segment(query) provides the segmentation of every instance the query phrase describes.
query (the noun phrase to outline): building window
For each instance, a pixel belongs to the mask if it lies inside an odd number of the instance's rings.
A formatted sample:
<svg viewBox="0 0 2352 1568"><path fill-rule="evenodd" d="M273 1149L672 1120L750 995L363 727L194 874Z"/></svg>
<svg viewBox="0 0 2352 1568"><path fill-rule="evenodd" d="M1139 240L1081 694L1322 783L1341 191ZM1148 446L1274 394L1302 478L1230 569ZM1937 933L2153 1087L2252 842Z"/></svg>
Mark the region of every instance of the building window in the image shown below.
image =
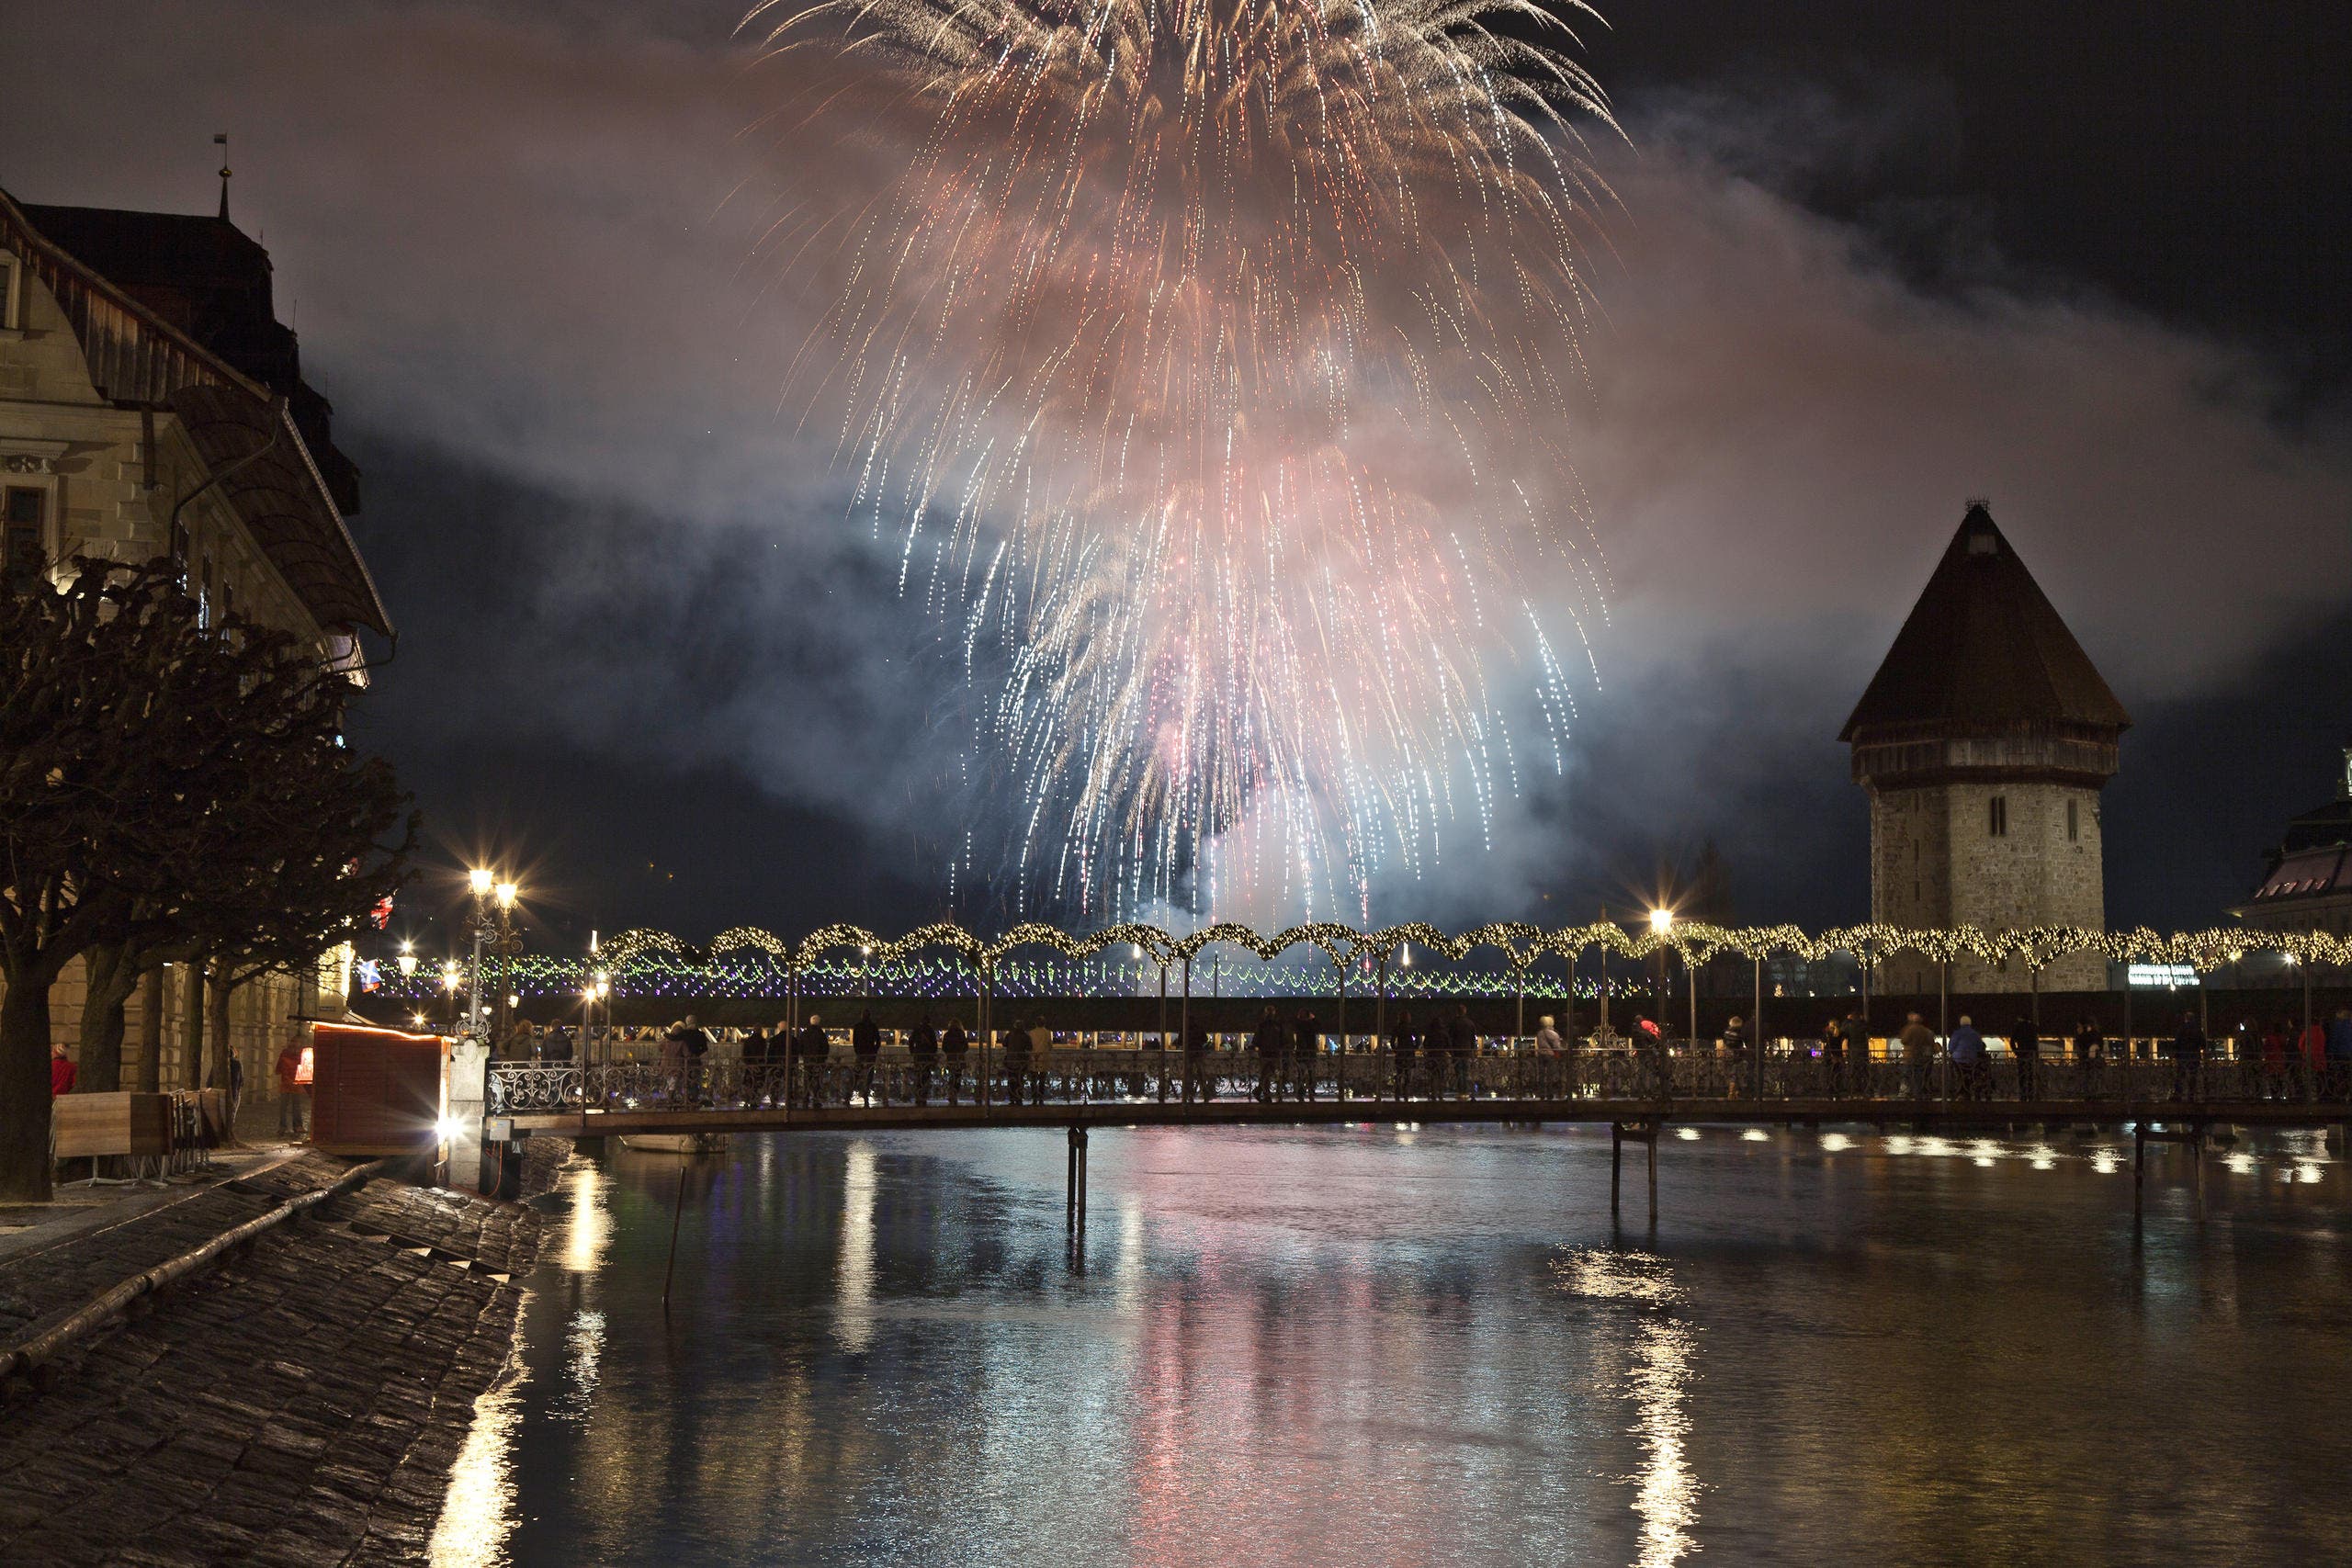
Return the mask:
<svg viewBox="0 0 2352 1568"><path fill-rule="evenodd" d="M46 491L37 489L9 486L0 505L0 574L4 574L8 592L29 592L37 583L43 562L44 549Z"/></svg>
<svg viewBox="0 0 2352 1568"><path fill-rule="evenodd" d="M2066 807L2066 825L2067 838L2070 842L2079 841L2079 804L2076 800L2069 799Z"/></svg>
<svg viewBox="0 0 2352 1568"><path fill-rule="evenodd" d="M1992 837L2005 837L2007 832L2007 818L2006 796L1996 795L1990 798L1988 805L1988 831Z"/></svg>

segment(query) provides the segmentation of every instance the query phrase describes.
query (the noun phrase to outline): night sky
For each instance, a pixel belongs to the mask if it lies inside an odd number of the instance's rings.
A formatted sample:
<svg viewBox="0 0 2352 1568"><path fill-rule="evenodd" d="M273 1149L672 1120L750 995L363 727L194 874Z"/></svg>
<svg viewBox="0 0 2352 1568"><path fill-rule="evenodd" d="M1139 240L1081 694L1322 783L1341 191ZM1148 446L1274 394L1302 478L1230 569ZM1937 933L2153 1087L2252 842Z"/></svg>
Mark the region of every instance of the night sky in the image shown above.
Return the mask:
<svg viewBox="0 0 2352 1568"><path fill-rule="evenodd" d="M1566 411L1617 588L1563 777L1542 778L1432 877L1378 888L1380 919L1577 920L1650 894L1663 866L1719 845L1740 917L1826 925L1867 915L1866 807L1834 737L1971 498L1981 494L2136 719L2106 810L2109 924L2201 925L2247 890L2286 816L2327 796L2352 708L2352 7L2322 4L1795 5L1619 0L1580 30L1628 137L1589 132L1620 203L1593 284L1608 319L1590 343L1590 402ZM97 4L13 20L20 58L78 59L102 39L107 71L21 73L0 106L0 184L25 200L209 211L213 130L232 133L235 217L274 254L278 298L365 478L356 532L402 635L355 736L396 760L433 839L413 919L446 898L447 868L491 852L523 866L537 919L560 931L663 925L697 940L742 921L790 931L842 918L891 930L948 912L936 777L958 741L933 627L896 593L888 555L844 521L841 479L776 407L795 324L751 263L764 146L737 134L760 110L727 4Z"/></svg>

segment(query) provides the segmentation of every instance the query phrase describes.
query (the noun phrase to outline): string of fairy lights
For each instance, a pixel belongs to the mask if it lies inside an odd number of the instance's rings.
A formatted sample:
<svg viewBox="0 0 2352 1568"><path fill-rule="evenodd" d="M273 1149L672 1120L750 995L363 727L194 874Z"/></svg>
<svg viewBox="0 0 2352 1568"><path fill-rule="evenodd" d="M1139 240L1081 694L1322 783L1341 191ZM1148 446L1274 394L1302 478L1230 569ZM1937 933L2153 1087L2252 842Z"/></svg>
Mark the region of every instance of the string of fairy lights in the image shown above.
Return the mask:
<svg viewBox="0 0 2352 1568"><path fill-rule="evenodd" d="M2163 934L2146 927L2107 932L2064 925L1994 931L1970 926L1927 930L1871 923L1808 932L1792 924L1730 928L1658 915L1645 930L1606 921L1548 930L1524 922L1494 922L1451 935L1423 921L1363 931L1330 921L1297 925L1266 935L1240 923L1215 923L1181 937L1157 926L1131 922L1079 933L1032 921L988 938L950 922L926 925L890 941L854 924L829 924L795 942L758 927L733 927L700 948L668 931L633 928L583 956L529 955L512 960L504 979L521 996L568 995L602 983L616 996L768 998L870 995L922 998L1051 997L1098 992L1138 994L1162 983L1192 990L1212 982L1224 996L1293 994L1310 976L1284 959L1301 946L1320 952L1338 974L1371 978L1393 995L1471 998L1596 996L1601 983L1575 974L1585 954L1595 953L1641 964L1664 952L1696 969L1725 956L1816 963L1843 955L1866 967L1910 952L1942 966L1971 959L2033 971L2086 952L2108 961L2184 966L2200 976L2263 953L2308 969L2352 964L2352 935L2219 927ZM452 968L385 980L387 994L422 1001L448 983ZM1222 963L1226 947L1258 959L1258 964ZM1561 973L1538 972L1545 958L1563 960ZM1205 983L1199 960L1213 963L1215 981Z"/></svg>

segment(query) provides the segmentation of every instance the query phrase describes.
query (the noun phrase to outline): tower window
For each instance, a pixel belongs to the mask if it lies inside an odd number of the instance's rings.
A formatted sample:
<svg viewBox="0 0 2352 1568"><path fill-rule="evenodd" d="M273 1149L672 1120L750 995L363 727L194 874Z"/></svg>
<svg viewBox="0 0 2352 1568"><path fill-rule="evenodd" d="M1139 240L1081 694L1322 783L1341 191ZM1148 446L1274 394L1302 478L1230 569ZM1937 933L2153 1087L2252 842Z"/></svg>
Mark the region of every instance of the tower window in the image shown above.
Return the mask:
<svg viewBox="0 0 2352 1568"><path fill-rule="evenodd" d="M2005 837L2007 832L2007 797L2000 795L1990 796L1988 804L1988 833L1994 837Z"/></svg>
<svg viewBox="0 0 2352 1568"><path fill-rule="evenodd" d="M2079 840L2079 804L2076 800L2069 799L2066 806L2066 829L2068 840L2072 842Z"/></svg>

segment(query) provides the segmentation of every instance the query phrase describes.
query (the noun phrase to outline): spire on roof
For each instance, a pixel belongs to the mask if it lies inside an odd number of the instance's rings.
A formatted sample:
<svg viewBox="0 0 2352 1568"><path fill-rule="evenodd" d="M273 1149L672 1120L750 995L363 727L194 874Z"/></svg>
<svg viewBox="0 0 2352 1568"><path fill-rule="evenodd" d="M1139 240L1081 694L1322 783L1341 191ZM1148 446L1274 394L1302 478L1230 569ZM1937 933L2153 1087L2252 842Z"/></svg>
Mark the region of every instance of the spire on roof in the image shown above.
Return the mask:
<svg viewBox="0 0 2352 1568"><path fill-rule="evenodd" d="M228 164L228 133L216 133L213 138L214 143L221 148L222 164L219 173L220 183L219 218L222 222L230 221L229 195L229 186L232 171Z"/></svg>
<svg viewBox="0 0 2352 1568"><path fill-rule="evenodd" d="M2130 726L2129 716L1994 521L1984 501L1973 499L1954 536L1839 738L1859 743L1877 736L2006 732L2020 726L2051 725L2120 732Z"/></svg>

